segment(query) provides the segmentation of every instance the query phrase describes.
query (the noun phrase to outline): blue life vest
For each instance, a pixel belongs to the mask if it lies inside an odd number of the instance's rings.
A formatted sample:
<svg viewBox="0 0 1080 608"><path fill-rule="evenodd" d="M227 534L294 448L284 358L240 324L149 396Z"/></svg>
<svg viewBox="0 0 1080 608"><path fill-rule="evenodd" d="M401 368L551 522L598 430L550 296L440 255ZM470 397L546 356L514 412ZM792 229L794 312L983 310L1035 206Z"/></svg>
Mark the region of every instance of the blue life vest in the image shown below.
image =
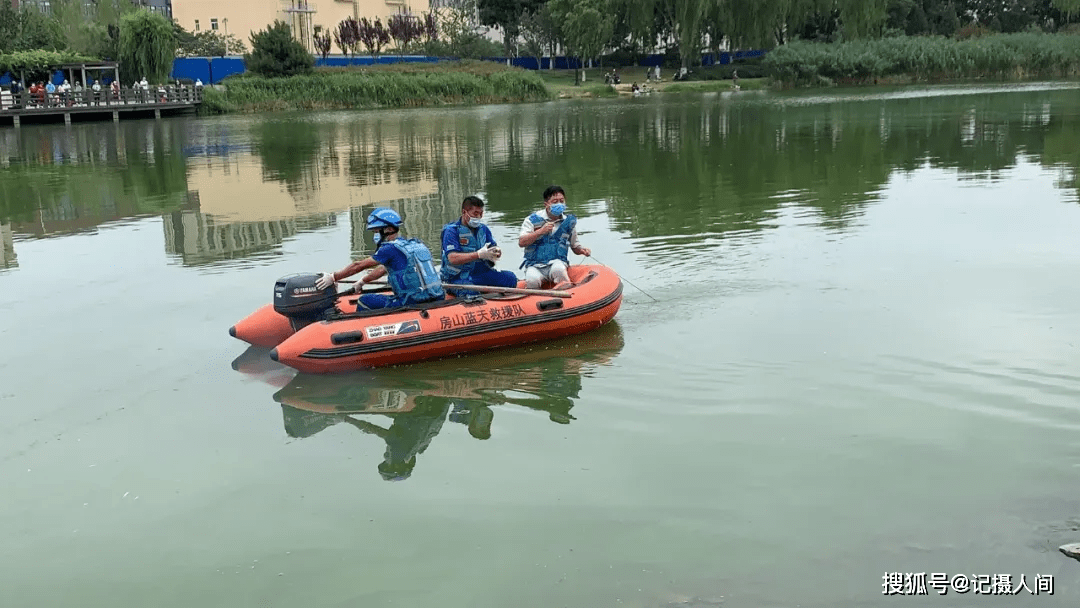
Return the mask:
<svg viewBox="0 0 1080 608"><path fill-rule="evenodd" d="M556 259L562 260L569 266L568 254L571 236L576 225L576 217L567 213L557 229L550 234L544 235L525 248L524 255L524 261L519 268L548 263ZM533 225L534 229L538 228L549 220L537 213L533 213L528 219Z"/></svg>
<svg viewBox="0 0 1080 608"><path fill-rule="evenodd" d="M486 261L478 259L459 266L450 265L448 255L451 251L443 250L442 255L441 277L444 282L458 282L466 284L470 282L472 272L484 270L493 266ZM475 235L469 227L461 224L460 220L444 226L444 230L456 228L459 248L452 253L471 253L479 250L488 243L487 236L488 232L481 228L477 228Z"/></svg>
<svg viewBox="0 0 1080 608"><path fill-rule="evenodd" d="M403 253L407 261L405 268L398 270L388 269L388 281L396 296L405 304L425 302L445 297L440 278L434 266L432 255L421 240L413 238L408 239L398 238L392 241L384 242L384 246L393 246Z"/></svg>

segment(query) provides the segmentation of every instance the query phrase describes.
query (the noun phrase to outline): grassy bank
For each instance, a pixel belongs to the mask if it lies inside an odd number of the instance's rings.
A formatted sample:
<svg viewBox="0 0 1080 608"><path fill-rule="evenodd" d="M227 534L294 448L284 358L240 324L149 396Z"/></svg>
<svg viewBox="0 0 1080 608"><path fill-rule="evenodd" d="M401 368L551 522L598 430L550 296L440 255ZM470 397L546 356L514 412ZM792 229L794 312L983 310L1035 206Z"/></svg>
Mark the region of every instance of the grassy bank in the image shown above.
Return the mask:
<svg viewBox="0 0 1080 608"><path fill-rule="evenodd" d="M816 86L836 84L864 84L916 82L934 82L987 79L998 80L1021 80L1039 78L1068 78L1080 76L1080 35L1023 33L992 35L960 41L941 37L901 37L830 44L795 42L775 48L764 57L763 66L767 75L783 86Z"/></svg>
<svg viewBox="0 0 1080 608"><path fill-rule="evenodd" d="M269 79L249 74L232 77L225 80L225 91L207 90L204 95L202 113L261 112L305 109L310 110L428 106L432 105L540 101L552 98L552 94L535 73L490 62L441 62L437 64L394 64L364 67L319 69L311 75Z"/></svg>

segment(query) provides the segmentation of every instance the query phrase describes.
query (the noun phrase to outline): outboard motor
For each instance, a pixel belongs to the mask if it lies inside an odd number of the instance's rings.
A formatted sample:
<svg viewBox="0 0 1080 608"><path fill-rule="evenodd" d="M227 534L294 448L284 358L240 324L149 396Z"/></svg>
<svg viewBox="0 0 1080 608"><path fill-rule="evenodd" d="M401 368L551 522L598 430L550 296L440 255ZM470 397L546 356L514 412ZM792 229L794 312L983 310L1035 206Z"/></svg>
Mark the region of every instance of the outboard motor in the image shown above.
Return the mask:
<svg viewBox="0 0 1080 608"><path fill-rule="evenodd" d="M277 280L274 290L274 310L290 319L291 324L296 331L309 324L324 318L325 313L333 309L338 296L335 284L320 290L316 285L319 274L304 273L285 276Z"/></svg>

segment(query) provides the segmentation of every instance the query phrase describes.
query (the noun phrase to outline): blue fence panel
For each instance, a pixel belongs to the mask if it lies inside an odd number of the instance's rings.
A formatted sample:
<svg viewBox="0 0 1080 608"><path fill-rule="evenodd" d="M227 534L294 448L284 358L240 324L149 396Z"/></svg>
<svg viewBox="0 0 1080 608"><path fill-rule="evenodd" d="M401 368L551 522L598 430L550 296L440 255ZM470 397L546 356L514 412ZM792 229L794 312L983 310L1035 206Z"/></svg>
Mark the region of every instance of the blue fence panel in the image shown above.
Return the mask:
<svg viewBox="0 0 1080 608"><path fill-rule="evenodd" d="M762 56L767 52L764 50L759 50L740 50L735 52L735 60L753 58Z"/></svg>
<svg viewBox="0 0 1080 608"><path fill-rule="evenodd" d="M517 57L512 60L512 65L520 68L532 70L536 70L540 67L536 57Z"/></svg>
<svg viewBox="0 0 1080 608"><path fill-rule="evenodd" d="M349 65L349 58L344 56L332 56L324 59L320 57L316 57L315 65L318 67L345 67Z"/></svg>
<svg viewBox="0 0 1080 608"><path fill-rule="evenodd" d="M214 58L179 58L174 60L171 78L201 79L205 84L218 84L228 76L245 72L246 68L243 57L218 57ZM370 56L340 56L316 57L315 66L323 67L363 66L404 62L436 63L440 61L452 61L458 59L453 57L407 56L383 55L376 59ZM568 69L582 68L582 63L578 58L561 56L541 58L539 65L535 57L519 57L511 59L510 64L528 70L546 69ZM702 55L702 66L725 65L735 61L764 56L766 50L741 50L733 52L721 52L718 57L711 53ZM636 64L641 67L663 66L664 55L652 54L644 57ZM481 59L506 64L507 57L485 57ZM51 80L56 84L63 83L64 75L58 71ZM7 82L0 79L0 84Z"/></svg>
<svg viewBox="0 0 1080 608"><path fill-rule="evenodd" d="M63 83L66 78L65 74L61 71L57 71L50 76L52 77L43 82L51 82L55 85L59 85ZM5 72L0 78L0 86L10 85L14 78L14 76L9 72ZM26 86L33 83L35 81L30 81Z"/></svg>
<svg viewBox="0 0 1080 608"><path fill-rule="evenodd" d="M178 58L174 60L170 79L189 79L192 81L200 80L205 84L211 84L211 78L210 59L203 57L196 57L192 58Z"/></svg>
<svg viewBox="0 0 1080 608"><path fill-rule="evenodd" d="M246 69L245 63L242 57L215 57L210 60L211 83L217 84L227 77L236 74L244 73Z"/></svg>

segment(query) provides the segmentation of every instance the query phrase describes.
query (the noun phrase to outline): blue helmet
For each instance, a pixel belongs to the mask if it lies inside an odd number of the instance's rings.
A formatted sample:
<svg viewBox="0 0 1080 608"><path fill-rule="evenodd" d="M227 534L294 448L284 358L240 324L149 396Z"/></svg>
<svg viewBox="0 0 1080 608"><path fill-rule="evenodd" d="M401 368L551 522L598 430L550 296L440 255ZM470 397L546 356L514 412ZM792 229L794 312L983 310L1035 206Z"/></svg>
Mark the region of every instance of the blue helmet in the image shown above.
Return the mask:
<svg viewBox="0 0 1080 608"><path fill-rule="evenodd" d="M377 230L384 227L388 227L399 228L404 221L399 214L390 208L380 207L373 210L367 219L366 230Z"/></svg>

